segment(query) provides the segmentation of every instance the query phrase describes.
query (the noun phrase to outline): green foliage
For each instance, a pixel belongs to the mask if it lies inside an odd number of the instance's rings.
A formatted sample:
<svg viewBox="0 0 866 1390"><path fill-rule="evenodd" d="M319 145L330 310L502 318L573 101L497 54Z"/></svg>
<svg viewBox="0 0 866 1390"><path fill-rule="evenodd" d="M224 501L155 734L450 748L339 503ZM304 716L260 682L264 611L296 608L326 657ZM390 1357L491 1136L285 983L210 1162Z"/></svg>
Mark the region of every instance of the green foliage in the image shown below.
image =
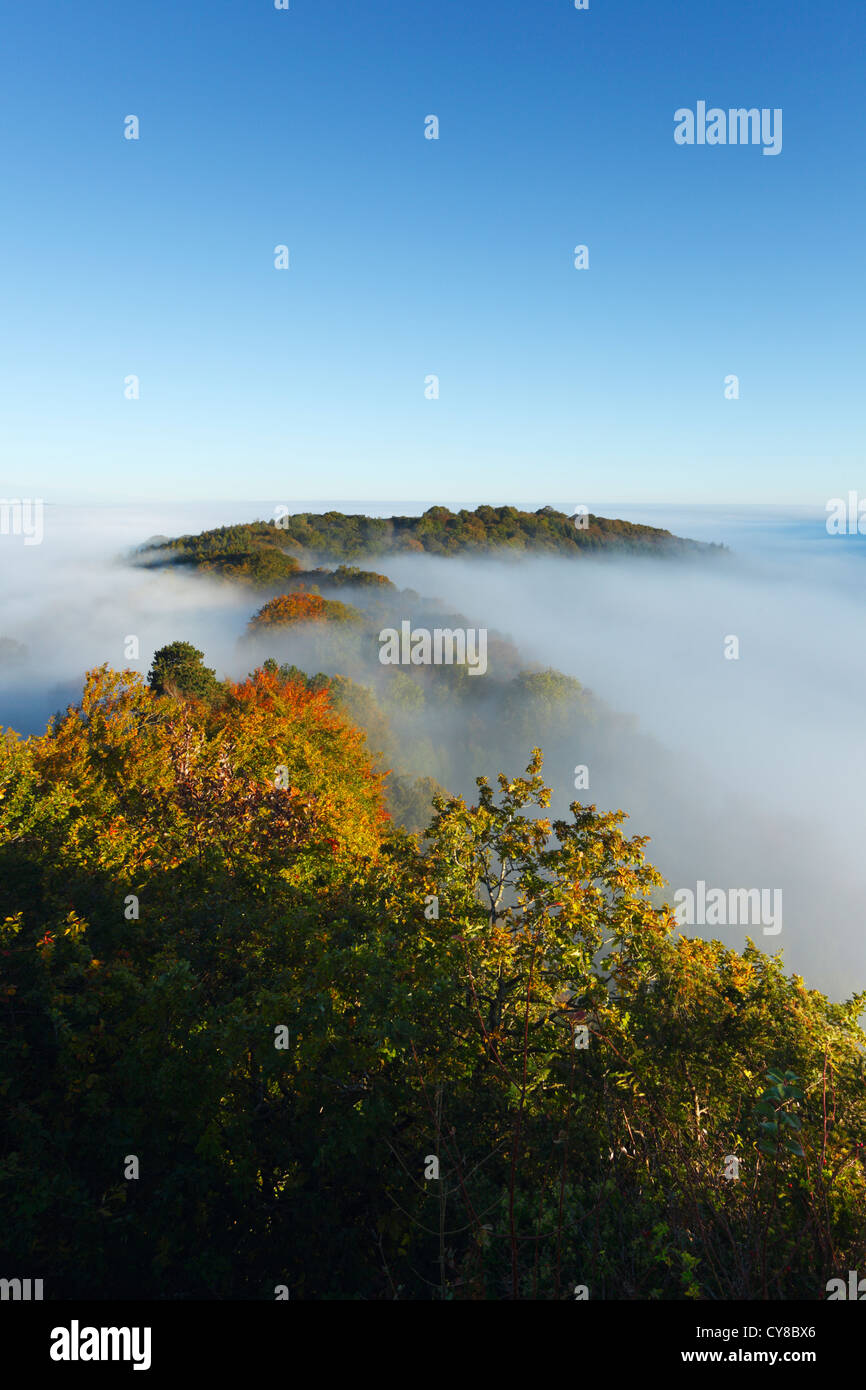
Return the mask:
<svg viewBox="0 0 866 1390"><path fill-rule="evenodd" d="M198 567L204 574L216 574L221 578L246 583L257 589L272 589L294 580L299 571L299 563L294 557L267 548L260 550L202 560Z"/></svg>
<svg viewBox="0 0 866 1390"><path fill-rule="evenodd" d="M219 689L214 670L203 665L204 653L186 641L175 641L158 650L154 655L152 666L148 676L148 685L157 694L172 694L184 696L194 696L205 699L214 696Z"/></svg>
<svg viewBox="0 0 866 1390"><path fill-rule="evenodd" d="M292 578L299 570L299 560L287 551L286 538L272 523L256 522L250 524L222 527L194 536L185 536L171 540L157 539L139 549L135 556L137 563L147 566L167 564L192 567L208 575L243 583L262 589L273 589Z"/></svg>
<svg viewBox="0 0 866 1390"><path fill-rule="evenodd" d="M445 794L445 789L432 777L414 778L393 774L389 777L386 787L386 806L397 824L414 834L424 833L430 821L434 798Z"/></svg>
<svg viewBox="0 0 866 1390"><path fill-rule="evenodd" d="M148 564L186 563L241 578L256 571L252 556L290 549L326 559L347 560L399 552L425 552L435 554L482 553L494 550L512 554L535 553L571 554L604 551L674 555L717 553L725 548L678 538L666 530L589 514L585 528L578 527L572 518L548 506L531 513L512 507L481 506L473 511L454 512L437 505L418 517L377 518L334 512L285 516L279 522L257 522L244 526L226 527L148 546L140 557ZM341 565L333 579L341 584L388 585L383 575L362 579L363 571Z"/></svg>
<svg viewBox="0 0 866 1390"><path fill-rule="evenodd" d="M866 1079L860 997L834 1005L750 944L744 953L672 933L669 912L652 905L660 879L644 858L644 839L622 835L623 816L576 803L552 825L537 752L523 777L478 782L476 801L438 794L423 842L392 830L363 738L333 708L332 687L315 689L271 664L211 702L166 700L129 673L96 672L49 738L0 742L0 1186L8 1265L50 1277L52 1297L272 1298L275 1283L288 1283L293 1298L565 1299L578 1281L596 1298L820 1298L827 1278L866 1259ZM123 1179L125 1155L139 1155L141 1179ZM739 1180L722 1177L726 1155L740 1157ZM423 1177L428 1154L440 1156L440 1179ZM276 1027L288 1029L289 1047L274 1047Z"/></svg>
<svg viewBox="0 0 866 1390"><path fill-rule="evenodd" d="M761 1136L758 1141L758 1148L764 1153L776 1158L782 1151L804 1159L805 1154L794 1134L802 1128L802 1122L795 1108L798 1102L803 1100L803 1093L798 1087L795 1073L788 1071L781 1075L775 1071L767 1071L767 1080L771 1083L763 1092L753 1111L757 1117Z"/></svg>
<svg viewBox="0 0 866 1390"><path fill-rule="evenodd" d="M353 566L340 565L331 571L320 569L315 570L309 577L315 577L321 586L336 588L354 588L371 590L375 592L394 591L395 587L387 577L374 571L366 570Z"/></svg>
<svg viewBox="0 0 866 1390"><path fill-rule="evenodd" d="M308 675L294 664L284 663L280 664L273 658L267 658L262 664L262 669L268 676L277 678L279 683L298 685L311 692L329 691L332 683L328 676L320 672L313 676ZM256 680L255 672L247 679Z"/></svg>

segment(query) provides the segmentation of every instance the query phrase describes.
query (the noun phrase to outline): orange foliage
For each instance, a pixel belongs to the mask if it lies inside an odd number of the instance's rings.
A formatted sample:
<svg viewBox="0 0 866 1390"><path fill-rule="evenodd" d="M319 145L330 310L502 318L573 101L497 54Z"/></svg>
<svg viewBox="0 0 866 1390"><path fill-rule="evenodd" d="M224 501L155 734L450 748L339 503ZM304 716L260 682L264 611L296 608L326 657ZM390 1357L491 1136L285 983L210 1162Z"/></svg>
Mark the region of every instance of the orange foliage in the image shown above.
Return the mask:
<svg viewBox="0 0 866 1390"><path fill-rule="evenodd" d="M331 827L341 847L353 853L377 854L380 838L389 820L382 798L383 774L375 772L364 733L345 719L333 706L327 690L310 690L303 684L260 669L242 682L225 682L228 697L225 707L211 712L208 721L211 734L222 728L231 732L233 745L260 768L285 763L291 770L293 786L313 795L317 809Z"/></svg>
<svg viewBox="0 0 866 1390"><path fill-rule="evenodd" d="M320 595L301 591L295 593L279 595L265 604L252 620L250 626L254 628L301 622L322 621L326 616L326 602Z"/></svg>

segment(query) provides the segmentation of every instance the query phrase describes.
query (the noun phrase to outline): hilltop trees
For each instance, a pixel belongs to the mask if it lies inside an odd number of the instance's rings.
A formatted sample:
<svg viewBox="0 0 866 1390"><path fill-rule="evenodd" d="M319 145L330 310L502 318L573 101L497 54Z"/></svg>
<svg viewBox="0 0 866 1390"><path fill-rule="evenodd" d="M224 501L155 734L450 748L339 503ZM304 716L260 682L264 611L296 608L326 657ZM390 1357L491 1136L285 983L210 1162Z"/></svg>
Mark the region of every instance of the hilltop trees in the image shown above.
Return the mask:
<svg viewBox="0 0 866 1390"><path fill-rule="evenodd" d="M208 575L249 584L257 588L273 588L295 575L300 568L296 556L286 552L284 535L270 523L257 522L252 524L222 527L194 536L186 536L168 541L156 541L140 549L137 562L145 564L162 563L191 566Z"/></svg>
<svg viewBox="0 0 866 1390"><path fill-rule="evenodd" d="M285 579L298 569L299 562L289 550L324 559L347 560L398 552L446 554L500 551L513 554L554 553L574 556L577 552L606 551L668 555L711 555L725 548L675 537L666 530L588 514L586 527L577 527L572 517L547 506L530 513L511 506L481 506L473 511L434 506L420 516L371 517L339 513L283 515L278 522L255 522L245 526L225 527L148 546L140 558L147 564L187 564L241 579Z"/></svg>
<svg viewBox="0 0 866 1390"><path fill-rule="evenodd" d="M336 623L358 623L363 621L363 615L350 606L335 600L326 600L319 593L301 591L277 596L269 601L254 615L249 624L249 631L254 632L270 627L281 627L295 624L331 622Z"/></svg>

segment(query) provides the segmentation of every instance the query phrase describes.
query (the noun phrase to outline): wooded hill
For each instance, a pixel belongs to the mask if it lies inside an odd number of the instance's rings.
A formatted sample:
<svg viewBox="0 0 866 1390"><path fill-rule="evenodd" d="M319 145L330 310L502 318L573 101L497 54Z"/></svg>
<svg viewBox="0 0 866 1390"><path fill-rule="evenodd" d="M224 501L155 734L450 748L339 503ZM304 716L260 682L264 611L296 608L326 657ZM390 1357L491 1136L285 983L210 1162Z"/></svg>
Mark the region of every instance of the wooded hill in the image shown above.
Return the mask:
<svg viewBox="0 0 866 1390"><path fill-rule="evenodd" d="M666 530L588 514L584 528L571 517L548 506L531 513L512 507L481 506L474 511L453 512L437 505L420 516L379 518L339 513L285 515L278 521L262 521L213 529L197 535L151 542L138 551L139 564L184 564L254 582L271 583L298 571L302 554L306 562L367 558L401 552L452 555L464 553L553 554L576 557L583 553L654 554L675 557L719 554L726 548L677 537Z"/></svg>

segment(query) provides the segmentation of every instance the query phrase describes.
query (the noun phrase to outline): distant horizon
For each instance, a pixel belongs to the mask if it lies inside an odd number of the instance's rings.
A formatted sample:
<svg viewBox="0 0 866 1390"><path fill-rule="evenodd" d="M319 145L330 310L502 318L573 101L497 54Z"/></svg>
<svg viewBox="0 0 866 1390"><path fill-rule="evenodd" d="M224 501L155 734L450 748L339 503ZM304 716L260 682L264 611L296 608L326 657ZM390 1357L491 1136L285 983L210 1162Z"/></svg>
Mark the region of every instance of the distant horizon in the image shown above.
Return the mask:
<svg viewBox="0 0 866 1390"><path fill-rule="evenodd" d="M532 499L446 498L314 497L243 497L219 496L174 498L166 496L133 497L116 494L96 498L78 494L53 498L41 497L45 507L177 507L181 508L258 506L263 507L289 506L291 510L304 511L327 509L344 512L349 508L375 507L381 515L385 508L407 508L406 515L419 515L433 506L443 506L451 510L474 510L482 506L501 507L510 506L529 513L548 505L570 516L578 506L587 506L592 514L603 515L602 508L668 508L673 509L759 511L781 516L792 511L824 517L826 503L811 502L745 501L734 499L692 501L688 498L656 499L584 499L572 504ZM4 495L21 497L22 493L6 487Z"/></svg>
<svg viewBox="0 0 866 1390"><path fill-rule="evenodd" d="M866 535L833 536L826 531L827 504L731 502L623 502L574 498L567 502L547 499L508 500L436 498L432 499L287 498L283 497L235 499L139 500L82 499L44 503L45 539L50 542L53 527L57 536L76 537L74 545L88 545L88 535L99 549L110 534L116 545L133 548L154 536L175 537L184 534L195 534L221 527L275 519L276 507L288 507L290 513L361 515L373 517L419 516L434 506L444 506L453 512L472 511L481 506L510 507L533 514L548 505L569 516L581 505L599 517L658 528L683 539L721 545L742 552L804 544L823 553L825 541L830 553L863 553Z"/></svg>

